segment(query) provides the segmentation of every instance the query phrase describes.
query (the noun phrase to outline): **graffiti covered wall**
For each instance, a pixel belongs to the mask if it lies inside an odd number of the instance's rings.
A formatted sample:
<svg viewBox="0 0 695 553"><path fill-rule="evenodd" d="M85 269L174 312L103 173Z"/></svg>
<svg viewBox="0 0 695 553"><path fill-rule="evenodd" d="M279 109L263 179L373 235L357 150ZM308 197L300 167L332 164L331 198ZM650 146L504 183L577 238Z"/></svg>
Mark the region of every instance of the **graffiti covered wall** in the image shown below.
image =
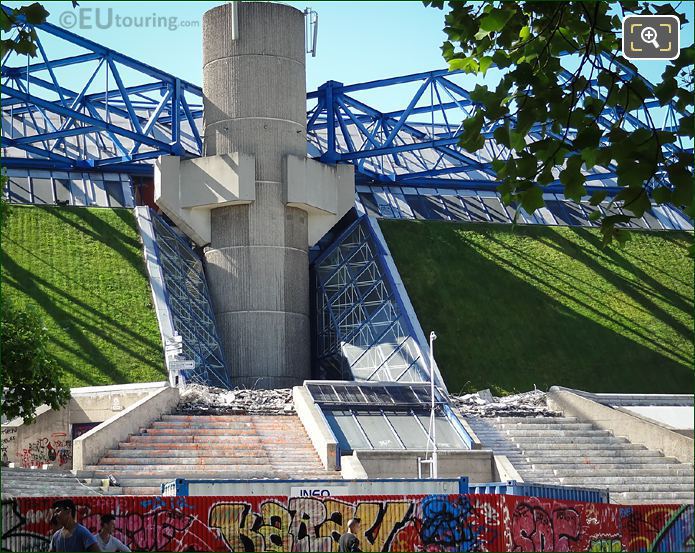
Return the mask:
<svg viewBox="0 0 695 553"><path fill-rule="evenodd" d="M337 551L337 541L348 518L361 517L360 546L365 551L693 551L693 505L661 505L623 506L492 495L454 495L456 496L300 498L270 497L122 497L114 496L77 498L78 520L96 532L101 514L112 513L116 516L116 536L136 551ZM52 498L21 498L2 502L2 550L7 551L44 551L48 549Z"/></svg>

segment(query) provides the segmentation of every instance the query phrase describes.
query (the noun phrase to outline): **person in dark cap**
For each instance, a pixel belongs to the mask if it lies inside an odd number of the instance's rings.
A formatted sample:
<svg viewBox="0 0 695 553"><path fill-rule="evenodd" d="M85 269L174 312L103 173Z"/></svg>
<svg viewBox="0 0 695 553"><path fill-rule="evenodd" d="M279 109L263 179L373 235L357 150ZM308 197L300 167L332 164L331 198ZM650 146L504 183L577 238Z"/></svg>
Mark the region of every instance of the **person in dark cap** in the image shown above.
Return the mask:
<svg viewBox="0 0 695 553"><path fill-rule="evenodd" d="M347 532L342 535L339 540L339 552L361 552L359 545L359 539L356 537L360 530L360 518L351 518L347 524Z"/></svg>
<svg viewBox="0 0 695 553"><path fill-rule="evenodd" d="M61 499L53 503L53 509L57 522L62 528L54 533L52 537L49 551L60 552L97 552L101 551L94 537L86 527L76 522L75 518L76 514L76 507L74 502L70 499Z"/></svg>

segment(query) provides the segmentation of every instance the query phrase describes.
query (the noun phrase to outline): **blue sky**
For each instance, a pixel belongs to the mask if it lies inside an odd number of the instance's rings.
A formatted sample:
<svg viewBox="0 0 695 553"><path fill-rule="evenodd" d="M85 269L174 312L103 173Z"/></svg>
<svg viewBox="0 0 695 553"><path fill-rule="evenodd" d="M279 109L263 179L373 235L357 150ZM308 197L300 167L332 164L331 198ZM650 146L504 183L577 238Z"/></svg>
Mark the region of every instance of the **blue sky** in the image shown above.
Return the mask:
<svg viewBox="0 0 695 553"><path fill-rule="evenodd" d="M382 2L325 1L287 2L302 10L308 6L319 12L318 52L315 58L307 57L307 90L313 90L327 80L337 80L347 84L446 67L439 48L445 37L443 31L444 11L424 7L420 1ZM176 18L178 22L198 22L197 26L181 26L173 31L163 27L138 28L121 26L108 29L72 27L70 30L132 57L197 84L202 82L201 51L202 13L222 2L199 1L193 2L100 2L82 1L79 8L73 9L69 1L43 2L50 12L49 22L60 24L63 12L73 14L80 9L91 9L93 22L99 9L102 22L106 20L110 8L112 17L141 17L155 14L159 17ZM683 2L681 8L692 22L682 31L681 44L693 43L693 3ZM665 67L663 62L641 62L640 71L649 79L656 80ZM382 97L381 109L390 109L398 103L398 98ZM51 49L52 58L76 53ZM28 2L7 2L13 7Z"/></svg>

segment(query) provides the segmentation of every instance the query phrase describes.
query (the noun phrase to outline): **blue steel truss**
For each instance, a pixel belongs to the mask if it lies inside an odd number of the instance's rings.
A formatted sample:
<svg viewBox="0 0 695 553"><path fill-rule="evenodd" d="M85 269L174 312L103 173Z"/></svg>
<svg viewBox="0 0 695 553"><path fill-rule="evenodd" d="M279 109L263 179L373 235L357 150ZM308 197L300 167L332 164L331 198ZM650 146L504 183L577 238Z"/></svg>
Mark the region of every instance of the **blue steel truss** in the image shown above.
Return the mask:
<svg viewBox="0 0 695 553"><path fill-rule="evenodd" d="M409 382L429 382L429 371L427 349L419 344L413 322L401 296L403 292L396 284L392 273L385 260L385 251L375 235L367 216L354 219L311 264L315 306L313 310L315 334L314 357L318 374L321 378L366 381ZM435 368L435 379L440 387L444 385Z"/></svg>
<svg viewBox="0 0 695 553"><path fill-rule="evenodd" d="M502 122L491 124L481 130L486 139L484 148L473 155L458 147L458 137L462 130L462 122L476 110L461 71L439 70L350 85L329 81L307 96L314 103L308 113L308 135L311 155L327 163L349 162L356 165L357 183L387 186L420 187L458 189L495 190L499 183L490 161L496 158L507 159L512 153L493 139L493 132ZM606 130L617 124L628 131L653 123L666 131L677 130L679 118L685 114L672 103L662 107L657 100L651 100L636 112L622 113L614 108L607 108L598 119L599 126ZM361 93L388 97L391 89L396 94L398 85L407 86L410 97L403 102L406 108L383 112L357 97ZM618 191L615 168L607 170L591 170L587 172L587 190L607 189L610 194ZM604 99L606 93L593 78L583 94ZM627 67L605 57L605 63L612 63L628 79L642 78ZM681 150L692 150L692 144L665 145L666 158ZM557 180L544 188L549 193L561 191L561 183ZM533 127L528 135L532 139L540 139L540 127ZM573 75L565 70L560 76L568 81ZM665 184L664 175L659 175L658 183ZM654 87L645 80L648 87Z"/></svg>
<svg viewBox="0 0 695 553"><path fill-rule="evenodd" d="M159 215L152 213L152 223L156 240L157 255L162 272L164 282L166 301L170 311L174 330L182 339L182 358L195 361L196 369L182 372L182 376L187 383L198 383L230 389L232 388L230 373L225 364L221 344L217 334L214 315L202 263L187 241L182 237Z"/></svg>
<svg viewBox="0 0 695 553"><path fill-rule="evenodd" d="M121 170L143 171L137 162L153 159L161 155L201 155L202 141L197 126L202 117L202 89L197 86L51 24L46 23L36 27L37 59L8 51L2 62L3 165L55 169L87 169L119 164ZM57 40L61 42L62 50L76 53L62 58L51 57L50 53ZM81 84L78 88L67 88L67 79ZM17 159L16 152L27 157ZM145 172L152 172L151 166L146 166Z"/></svg>
<svg viewBox="0 0 695 553"><path fill-rule="evenodd" d="M200 132L203 112L201 88L49 23L37 26L38 58L34 60L12 53L2 59L3 167L87 170L118 165L118 171L152 175L151 160L161 155L201 155L202 147ZM457 146L463 122L476 107L470 96L471 76L445 69L349 85L330 80L308 96L307 133L309 154L328 163L354 163L358 184L423 188L494 190L499 185L490 161L512 155L491 137L499 122L484 128L485 148L471 155ZM662 130L673 130L684 113L672 103L662 107L654 99L637 111L626 113L607 107L597 123L605 129L617 123L628 130L656 123ZM618 191L614 168L587 170L587 190L605 189L611 194ZM363 95L404 98L396 110L381 110ZM57 39L74 50L76 54L57 59L50 56L51 46ZM604 99L606 91L591 78L584 94ZM606 56L603 61L620 70L627 79L645 79ZM665 146L667 156L683 150L693 151L691 142ZM561 192L558 180L545 187L547 193ZM71 83L82 82L76 91L66 85L68 75ZM528 135L538 137L539 129L534 127ZM560 77L569 80L571 73L566 70ZM662 175L658 181L668 184Z"/></svg>

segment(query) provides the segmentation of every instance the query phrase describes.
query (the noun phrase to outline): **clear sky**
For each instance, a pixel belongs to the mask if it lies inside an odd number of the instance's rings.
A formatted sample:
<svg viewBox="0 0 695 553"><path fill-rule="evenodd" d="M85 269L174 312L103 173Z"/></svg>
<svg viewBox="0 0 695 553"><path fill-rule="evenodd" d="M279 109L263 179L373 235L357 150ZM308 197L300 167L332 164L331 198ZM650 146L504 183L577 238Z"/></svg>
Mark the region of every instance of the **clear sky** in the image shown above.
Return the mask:
<svg viewBox="0 0 695 553"><path fill-rule="evenodd" d="M308 0L304 2L287 2L300 9L310 7L319 13L318 51L316 58L307 58L307 90L313 90L327 80L337 80L347 84L446 67L439 48L445 37L443 32L444 12L423 6L420 1L374 2ZM139 60L197 84L202 83L201 52L202 15L205 11L221 3L208 1L168 2L101 2L81 1L78 9L73 9L69 1L43 2L50 13L49 22L67 27L72 31ZM177 28L172 30L162 25L144 29L113 24L109 29L97 28L95 20L107 21L110 15L111 19L154 15L158 17L175 18ZM680 9L685 11L691 23L682 31L681 44L691 44L693 39L693 2L682 2ZM646 77L655 81L664 69L664 63L643 61L639 68ZM82 9L90 9L91 28L81 28L75 21L75 14ZM70 52L52 51L52 58L75 54ZM6 2L13 7L29 2ZM384 110L392 106L379 105Z"/></svg>

